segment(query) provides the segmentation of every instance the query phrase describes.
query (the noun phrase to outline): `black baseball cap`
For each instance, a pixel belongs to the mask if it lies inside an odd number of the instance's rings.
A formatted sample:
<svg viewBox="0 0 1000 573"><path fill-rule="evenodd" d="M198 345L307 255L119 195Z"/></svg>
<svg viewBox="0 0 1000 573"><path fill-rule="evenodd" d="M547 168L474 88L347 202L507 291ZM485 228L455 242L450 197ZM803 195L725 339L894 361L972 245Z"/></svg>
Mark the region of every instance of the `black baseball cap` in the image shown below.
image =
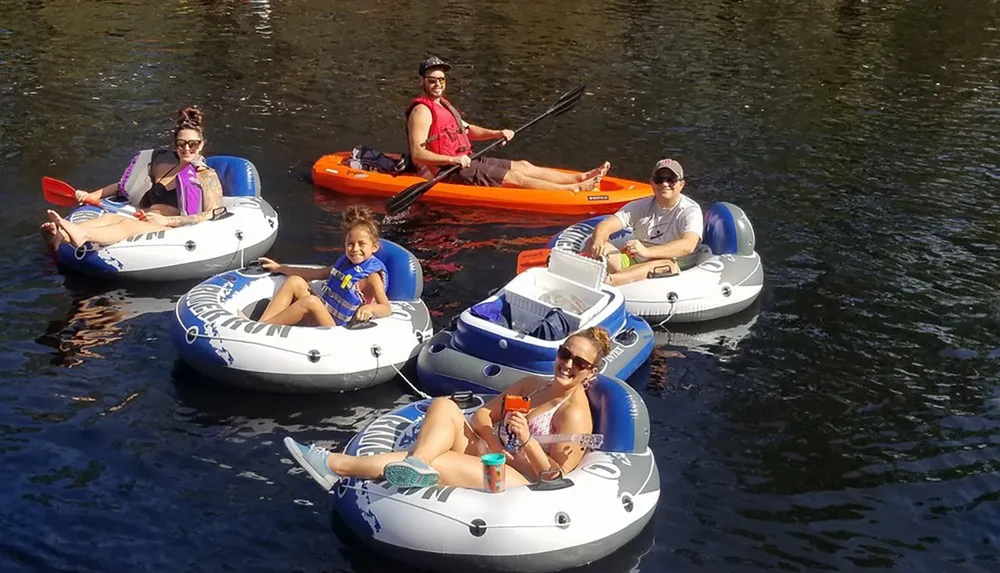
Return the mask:
<svg viewBox="0 0 1000 573"><path fill-rule="evenodd" d="M436 68L440 68L446 72L450 70L451 66L436 56L432 56L424 60L420 65L418 74L423 77L429 69Z"/></svg>

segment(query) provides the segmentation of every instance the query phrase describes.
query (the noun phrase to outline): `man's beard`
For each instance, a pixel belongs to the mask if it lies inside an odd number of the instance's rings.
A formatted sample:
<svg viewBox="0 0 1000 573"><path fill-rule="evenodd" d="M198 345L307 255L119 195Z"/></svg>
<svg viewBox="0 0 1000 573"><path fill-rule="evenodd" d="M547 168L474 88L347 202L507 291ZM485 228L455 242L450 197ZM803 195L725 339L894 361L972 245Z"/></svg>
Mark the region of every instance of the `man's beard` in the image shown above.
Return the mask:
<svg viewBox="0 0 1000 573"><path fill-rule="evenodd" d="M436 95L428 88L422 88L422 90L423 94L429 98L443 97L444 91L442 88L440 95Z"/></svg>

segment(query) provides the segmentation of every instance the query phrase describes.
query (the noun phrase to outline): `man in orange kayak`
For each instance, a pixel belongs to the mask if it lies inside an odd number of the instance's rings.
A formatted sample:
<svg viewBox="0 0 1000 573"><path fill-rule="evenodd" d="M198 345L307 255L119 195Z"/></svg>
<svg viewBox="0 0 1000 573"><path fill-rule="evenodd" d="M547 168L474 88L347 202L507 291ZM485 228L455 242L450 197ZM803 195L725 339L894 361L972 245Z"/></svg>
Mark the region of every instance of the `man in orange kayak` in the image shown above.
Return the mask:
<svg viewBox="0 0 1000 573"><path fill-rule="evenodd" d="M601 166L585 173L572 173L536 166L526 161L487 157L471 159L472 151L471 141L483 141L503 138L510 142L515 133L510 129L494 130L467 123L445 97L446 73L452 67L438 57L430 57L419 65L421 94L406 109L408 141L411 160L419 169L419 173L429 178L434 176L442 166L461 165L461 169L449 180L453 183L493 187L501 186L534 189L564 189L575 193L596 189L611 165L607 161Z"/></svg>

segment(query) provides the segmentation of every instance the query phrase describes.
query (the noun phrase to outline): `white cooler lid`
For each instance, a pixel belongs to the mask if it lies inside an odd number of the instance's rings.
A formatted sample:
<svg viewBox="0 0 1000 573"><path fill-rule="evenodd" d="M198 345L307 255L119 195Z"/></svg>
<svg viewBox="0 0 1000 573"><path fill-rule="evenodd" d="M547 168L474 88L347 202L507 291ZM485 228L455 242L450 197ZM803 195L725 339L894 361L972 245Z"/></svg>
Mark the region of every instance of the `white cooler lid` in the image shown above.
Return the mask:
<svg viewBox="0 0 1000 573"><path fill-rule="evenodd" d="M606 275L606 266L603 261L583 256L567 251L552 249L547 267L549 272L585 286L594 290L600 290Z"/></svg>

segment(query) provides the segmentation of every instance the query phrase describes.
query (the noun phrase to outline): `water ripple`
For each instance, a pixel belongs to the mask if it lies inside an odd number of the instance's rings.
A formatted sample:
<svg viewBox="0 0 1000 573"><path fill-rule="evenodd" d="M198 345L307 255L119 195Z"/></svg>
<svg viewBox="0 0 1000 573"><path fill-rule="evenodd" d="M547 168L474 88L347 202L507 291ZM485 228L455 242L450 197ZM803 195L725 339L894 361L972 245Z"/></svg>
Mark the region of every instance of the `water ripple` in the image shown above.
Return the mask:
<svg viewBox="0 0 1000 573"><path fill-rule="evenodd" d="M428 7L385 2L336 6L317 1L130 2L24 2L8 8L0 32L0 191L8 211L0 288L0 408L1 552L16 570L308 570L395 571L399 565L358 546L330 520L328 502L294 467L279 443L286 434L339 448L368 420L412 398L396 382L359 393L315 398L264 396L231 391L178 364L165 327L175 301L193 282L152 288L111 286L62 276L38 245L39 176L52 175L89 189L118 179L126 158L142 146L169 144L174 111L193 102L205 108L208 152L246 155L259 167L266 195L285 221L272 255L282 261L329 263L341 248L340 211L357 200L317 189L308 182L309 167L319 155L363 144L394 152L404 147L401 113L416 88L416 63L432 53L451 61L451 97L475 124L508 128L535 116L550 98L584 82L587 94L574 111L526 130L501 155L582 170L609 159L616 175L644 180L655 157L678 157L688 173L686 192L704 204L722 200L741 205L753 222L768 281L758 304L728 321L660 329L652 360L630 380L647 400L663 495L653 524L621 552L584 570L855 570L865 566L920 571L993 571L1000 555L996 530L1000 435L1000 297L997 293L1000 203L1000 65L996 2L969 3L958 10L945 2L684 2L671 6L633 0L513 3L447 2ZM420 204L386 223L385 235L413 250L425 268L425 297L437 327L513 275L517 251L540 245L575 218Z"/></svg>

